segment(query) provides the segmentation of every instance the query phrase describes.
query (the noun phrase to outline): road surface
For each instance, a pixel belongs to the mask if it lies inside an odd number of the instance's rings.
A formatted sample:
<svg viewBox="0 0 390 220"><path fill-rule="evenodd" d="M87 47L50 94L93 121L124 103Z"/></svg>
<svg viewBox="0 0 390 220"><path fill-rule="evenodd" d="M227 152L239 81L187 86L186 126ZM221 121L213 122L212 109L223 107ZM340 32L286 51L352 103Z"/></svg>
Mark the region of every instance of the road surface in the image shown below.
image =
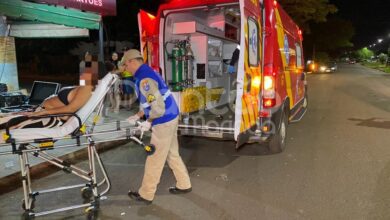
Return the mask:
<svg viewBox="0 0 390 220"><path fill-rule="evenodd" d="M123 145L101 154L108 170L113 185L107 199L101 203L100 219L114 220L127 219L278 219L338 219L342 220L349 219L390 219L390 75L363 67L358 64L352 65L340 65L338 73L309 75L309 109L302 121L289 125L286 151L279 154L268 155L266 148L257 144L248 145L239 151L235 151L233 142L194 138L181 138L181 152L190 172L194 191L185 195L170 195L167 189L174 184L173 176L166 166L153 204L149 206L134 205L127 196L128 189L137 189L142 179L145 156L141 149L132 144ZM20 219L22 188L0 196L0 219ZM37 210L49 207L57 207L69 200L75 202L81 201L78 189L65 192L39 196L36 205ZM77 178L59 172L33 182L38 188L79 182ZM37 219L86 219L80 209Z"/></svg>

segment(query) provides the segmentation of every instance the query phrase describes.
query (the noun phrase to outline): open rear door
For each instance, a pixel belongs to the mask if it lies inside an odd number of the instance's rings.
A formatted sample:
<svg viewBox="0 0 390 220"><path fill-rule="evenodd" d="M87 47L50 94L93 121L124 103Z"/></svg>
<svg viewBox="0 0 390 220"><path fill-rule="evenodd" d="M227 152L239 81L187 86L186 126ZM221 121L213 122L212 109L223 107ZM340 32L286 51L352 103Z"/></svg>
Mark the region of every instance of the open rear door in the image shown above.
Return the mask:
<svg viewBox="0 0 390 220"><path fill-rule="evenodd" d="M260 107L260 91L261 91L260 87L262 78L261 76L262 34L261 26L262 22L262 12L260 4L258 0L240 0L241 21L240 50L240 56L238 64L237 79L237 90L235 113L235 130L234 134L237 142L236 148L238 148L247 142L256 129Z"/></svg>
<svg viewBox="0 0 390 220"><path fill-rule="evenodd" d="M144 61L150 65L154 70L159 70L158 55L159 50L158 33L158 25L156 17L145 11L141 10L138 14L138 20L139 32L140 38L141 52L144 58Z"/></svg>

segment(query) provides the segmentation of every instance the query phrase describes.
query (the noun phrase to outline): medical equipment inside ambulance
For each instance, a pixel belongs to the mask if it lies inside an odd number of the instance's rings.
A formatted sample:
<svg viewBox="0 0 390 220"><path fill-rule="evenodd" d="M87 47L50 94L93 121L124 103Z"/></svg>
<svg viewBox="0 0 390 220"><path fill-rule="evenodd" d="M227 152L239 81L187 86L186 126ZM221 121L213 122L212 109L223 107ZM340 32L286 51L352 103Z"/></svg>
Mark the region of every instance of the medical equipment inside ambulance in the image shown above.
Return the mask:
<svg viewBox="0 0 390 220"><path fill-rule="evenodd" d="M234 89L234 80L235 74L229 74L228 69L231 57L239 42L239 38L240 14L238 5L234 6L211 9L202 9L183 12L167 13L164 30L165 35L164 42L164 55L165 79L169 82L172 91L177 102L178 102L183 121L186 124L201 113L234 103L235 98L235 94L228 92ZM217 115L221 117L225 112ZM230 117L233 117L232 113L230 110Z"/></svg>

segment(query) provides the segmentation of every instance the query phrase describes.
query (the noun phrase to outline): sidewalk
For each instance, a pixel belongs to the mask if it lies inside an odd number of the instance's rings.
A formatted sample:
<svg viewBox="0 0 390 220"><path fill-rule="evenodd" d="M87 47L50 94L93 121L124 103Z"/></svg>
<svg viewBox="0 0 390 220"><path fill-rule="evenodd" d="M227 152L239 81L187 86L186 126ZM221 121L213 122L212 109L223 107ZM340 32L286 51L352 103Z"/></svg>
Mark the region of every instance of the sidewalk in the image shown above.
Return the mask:
<svg viewBox="0 0 390 220"><path fill-rule="evenodd" d="M7 155L0 155L0 194L10 190L9 188L19 187L15 184L20 184L20 167L19 156L15 154L11 154ZM54 156L73 162L87 158L87 146L74 146L76 147L71 147L51 150L47 152ZM135 110L129 111L125 109L121 109L119 113L115 113L109 112L105 117L101 117L98 124L103 124L109 122L115 122L102 126L97 126L95 131L113 129L116 127L116 121L122 121L124 120L135 112ZM32 177L34 178L50 174L50 170L54 170L58 171L58 168L54 169L50 164L40 159L29 156ZM129 141L114 141L96 144L99 151L105 151L128 142ZM74 140L63 140L57 142L57 146L74 143ZM2 152L10 151L12 148L7 146L0 150ZM93 138L97 140L104 140L105 137L101 136Z"/></svg>

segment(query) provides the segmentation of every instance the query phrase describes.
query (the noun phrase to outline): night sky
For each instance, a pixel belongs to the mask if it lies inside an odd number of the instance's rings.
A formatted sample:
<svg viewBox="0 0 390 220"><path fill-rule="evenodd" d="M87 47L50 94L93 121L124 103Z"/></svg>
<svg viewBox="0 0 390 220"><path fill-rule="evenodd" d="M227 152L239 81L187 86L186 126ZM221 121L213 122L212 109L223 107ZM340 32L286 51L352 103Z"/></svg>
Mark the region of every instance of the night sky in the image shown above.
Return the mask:
<svg viewBox="0 0 390 220"><path fill-rule="evenodd" d="M390 0L329 0L329 2L337 6L338 11L335 16L341 17L346 20L351 21L355 28L355 35L352 41L356 49L376 43L378 38L384 39L384 43L390 43ZM134 0L130 1L126 0L118 0L118 14L121 14L121 6L127 6L132 4L132 7L136 6L144 8L150 11L155 11L160 3L168 0Z"/></svg>
<svg viewBox="0 0 390 220"><path fill-rule="evenodd" d="M388 46L390 42L390 0L330 0L330 2L334 4L338 7L339 11L338 10L337 15L347 20L351 21L355 28L355 36L352 40L356 48L360 48L377 42L377 39L380 38L385 39L383 43L387 43Z"/></svg>

